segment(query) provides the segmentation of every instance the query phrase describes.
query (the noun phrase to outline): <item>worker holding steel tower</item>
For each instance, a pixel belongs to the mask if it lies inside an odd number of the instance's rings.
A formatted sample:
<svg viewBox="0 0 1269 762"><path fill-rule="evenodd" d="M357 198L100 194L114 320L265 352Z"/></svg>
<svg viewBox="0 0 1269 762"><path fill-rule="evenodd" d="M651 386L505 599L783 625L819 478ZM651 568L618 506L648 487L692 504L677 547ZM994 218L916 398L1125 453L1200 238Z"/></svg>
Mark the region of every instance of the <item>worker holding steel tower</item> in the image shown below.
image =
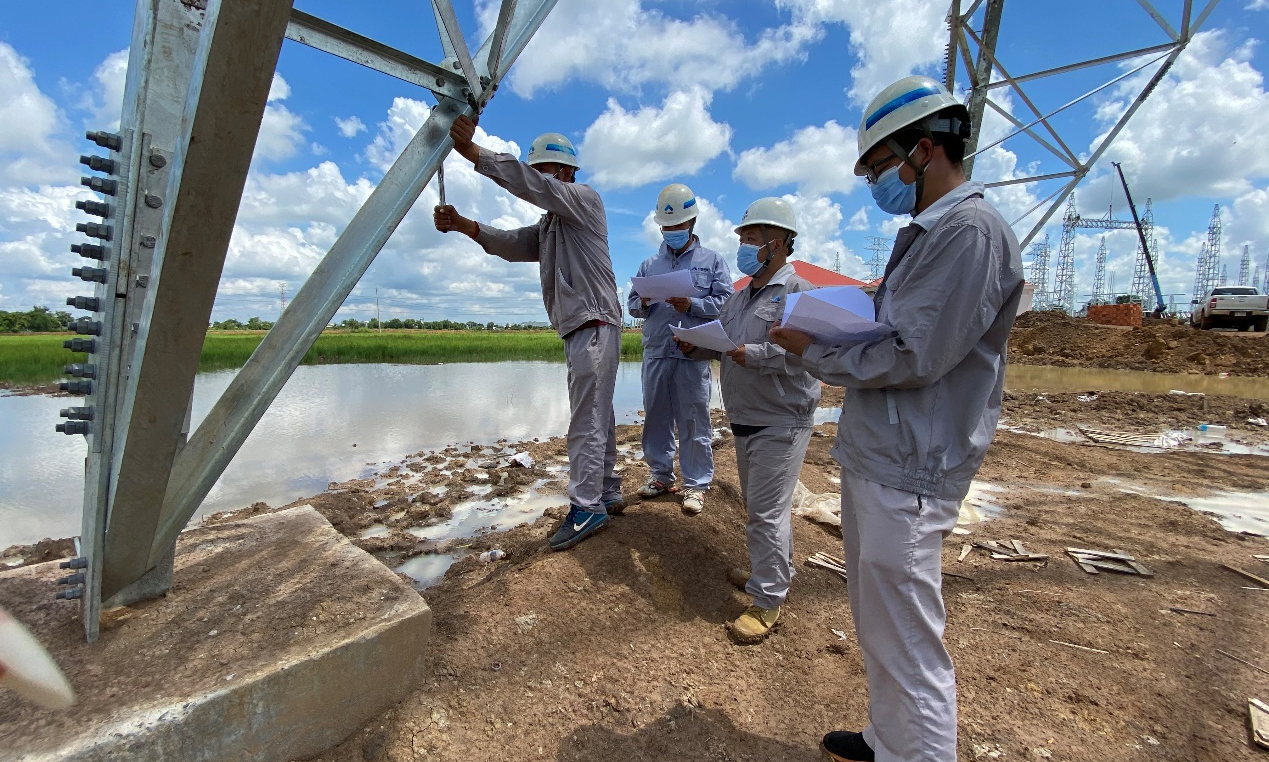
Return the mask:
<svg viewBox="0 0 1269 762"><path fill-rule="evenodd" d="M574 182L579 165L573 145L560 133L546 133L533 140L526 163L509 154L493 152L474 143L476 124L467 116L457 117L450 131L455 151L473 163L477 171L516 196L546 211L536 224L513 230L499 230L460 216L452 205L436 206L433 223L440 232L459 231L472 238L488 253L511 262L539 262L543 301L551 324L565 343L571 416L567 438L570 512L548 542L553 550L565 550L606 527L610 514L622 508L621 481L615 472L616 450L613 398L621 344L621 313L608 245L605 209L599 194L589 186Z"/></svg>
<svg viewBox="0 0 1269 762"><path fill-rule="evenodd" d="M630 316L645 319L642 328L643 351L642 384L645 415L642 443L650 474L638 494L649 499L673 490L674 481L675 431L683 482L680 498L683 513L697 516L704 508L704 493L712 483L714 467L710 413L711 379L710 363L685 358L675 345L669 326L694 327L718 318L723 302L733 293L730 272L724 259L716 252L703 246L694 231L700 208L694 193L685 184L673 183L660 192L653 218L662 231L663 240L656 254L643 262L636 275L640 277L662 275L677 271L688 271L698 295L655 300L643 298L636 290L631 290L627 305Z"/></svg>
<svg viewBox="0 0 1269 762"><path fill-rule="evenodd" d="M804 368L825 382L847 388L833 454L842 467L842 525L850 607L867 674L870 699L870 724L861 732L828 732L822 742L831 759L894 762L954 762L956 758L956 692L953 665L942 640L946 619L941 587L941 543L955 526L960 505L995 433L1002 399L1007 340L1024 289L1019 245L1008 223L984 197L984 185L966 180L962 163L969 127L967 110L939 82L920 76L903 78L885 89L866 108L858 134L859 158L853 171L865 178L880 209L892 215L913 215L912 223L899 231L875 299L878 320L894 329L885 339L845 346L817 344L806 333L776 328L771 339L800 358Z"/></svg>

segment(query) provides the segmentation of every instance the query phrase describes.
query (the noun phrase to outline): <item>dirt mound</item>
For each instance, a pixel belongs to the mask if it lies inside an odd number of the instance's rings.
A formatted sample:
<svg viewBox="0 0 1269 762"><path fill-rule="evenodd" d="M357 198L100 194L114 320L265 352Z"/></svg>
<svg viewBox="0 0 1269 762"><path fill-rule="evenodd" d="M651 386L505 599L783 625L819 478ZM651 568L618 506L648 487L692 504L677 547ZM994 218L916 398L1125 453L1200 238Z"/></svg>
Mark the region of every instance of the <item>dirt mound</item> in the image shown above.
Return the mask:
<svg viewBox="0 0 1269 762"><path fill-rule="evenodd" d="M1187 325L1164 320L1147 320L1142 328L1126 329L1102 326L1057 312L1028 312L1018 317L1012 333L1009 355L1009 362L1031 365L1117 369L1161 372L1269 376L1269 339L1265 335L1194 330Z"/></svg>

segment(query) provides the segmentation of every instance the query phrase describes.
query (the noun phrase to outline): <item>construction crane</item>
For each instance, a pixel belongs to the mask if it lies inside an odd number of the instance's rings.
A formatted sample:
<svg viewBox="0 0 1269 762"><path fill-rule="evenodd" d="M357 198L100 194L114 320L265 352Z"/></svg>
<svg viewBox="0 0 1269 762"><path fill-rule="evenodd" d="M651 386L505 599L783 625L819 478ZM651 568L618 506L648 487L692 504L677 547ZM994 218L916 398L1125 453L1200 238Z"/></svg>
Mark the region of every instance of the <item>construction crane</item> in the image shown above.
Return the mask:
<svg viewBox="0 0 1269 762"><path fill-rule="evenodd" d="M1149 272L1156 299L1156 306L1153 314L1156 318L1162 316L1166 308L1153 257L1150 251L1146 234L1139 217L1120 163L1114 161L1113 165L1117 171L1125 192L1125 195L1133 217Z"/></svg>

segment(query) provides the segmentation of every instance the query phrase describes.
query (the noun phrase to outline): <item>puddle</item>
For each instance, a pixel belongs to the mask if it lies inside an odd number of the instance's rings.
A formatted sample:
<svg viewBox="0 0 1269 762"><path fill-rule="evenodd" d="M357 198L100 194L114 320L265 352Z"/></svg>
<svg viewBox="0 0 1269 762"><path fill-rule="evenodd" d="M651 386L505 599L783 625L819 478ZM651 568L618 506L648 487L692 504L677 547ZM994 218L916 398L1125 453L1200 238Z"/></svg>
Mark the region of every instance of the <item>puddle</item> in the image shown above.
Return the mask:
<svg viewBox="0 0 1269 762"><path fill-rule="evenodd" d="M1155 439L1151 447L1100 443L1104 446L1141 453L1184 452L1269 456L1269 444L1248 444L1212 435L1194 428L1185 430L1171 430L1160 433ZM1062 427L1044 430L1037 432L1010 425L1000 425L999 430L1046 438L1060 443L1093 444L1095 443L1075 428Z"/></svg>
<svg viewBox="0 0 1269 762"><path fill-rule="evenodd" d="M1182 502L1191 508L1212 516L1228 531L1242 532L1269 537L1269 492L1251 493L1223 492L1211 496L1196 498L1170 498Z"/></svg>
<svg viewBox="0 0 1269 762"><path fill-rule="evenodd" d="M1002 486L985 482L974 480L966 497L962 500L957 522L958 527L981 522L999 516L1003 511L1003 507L994 501L992 496L996 493L1002 493L1007 489Z"/></svg>
<svg viewBox="0 0 1269 762"><path fill-rule="evenodd" d="M1012 391L1086 392L1095 389L1100 390L1167 394L1174 390L1192 393L1217 394L1269 401L1269 385L1260 377L1226 377L1192 374L1176 374L1135 371L1019 365L1010 363L1006 373L1005 388Z"/></svg>
<svg viewBox="0 0 1269 762"><path fill-rule="evenodd" d="M423 554L410 559L393 570L405 574L414 580L416 589L423 589L431 586L440 581L450 566L466 554Z"/></svg>
<svg viewBox="0 0 1269 762"><path fill-rule="evenodd" d="M814 413L814 425L818 426L825 423L836 423L839 419L841 415L841 407L833 407L831 408L817 408Z"/></svg>
<svg viewBox="0 0 1269 762"><path fill-rule="evenodd" d="M383 524L376 523L368 527L359 534L359 539L364 539L381 536L388 534L391 530Z"/></svg>
<svg viewBox="0 0 1269 762"><path fill-rule="evenodd" d="M486 501L468 501L454 506L450 519L438 524L422 527L413 527L406 530L417 537L430 540L444 540L466 538L492 531L501 531L533 522L542 516L549 508L568 505L567 495L542 495L537 492L541 485L537 484L525 496L508 498L496 498Z"/></svg>

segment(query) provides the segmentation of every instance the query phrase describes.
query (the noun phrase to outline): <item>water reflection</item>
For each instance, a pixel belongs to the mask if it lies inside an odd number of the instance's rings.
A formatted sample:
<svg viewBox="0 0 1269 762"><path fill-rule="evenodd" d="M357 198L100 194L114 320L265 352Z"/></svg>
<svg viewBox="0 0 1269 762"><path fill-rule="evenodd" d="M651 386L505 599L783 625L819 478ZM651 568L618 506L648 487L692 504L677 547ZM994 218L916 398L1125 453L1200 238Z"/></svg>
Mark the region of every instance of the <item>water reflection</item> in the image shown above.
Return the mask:
<svg viewBox="0 0 1269 762"><path fill-rule="evenodd" d="M1224 377L1207 375L1158 373L1138 371L1051 367L1010 364L1006 372L1006 388L1010 390L1029 391L1071 392L1094 390L1157 393L1166 393L1173 390L1265 400L1269 400L1269 385L1263 377Z"/></svg>

